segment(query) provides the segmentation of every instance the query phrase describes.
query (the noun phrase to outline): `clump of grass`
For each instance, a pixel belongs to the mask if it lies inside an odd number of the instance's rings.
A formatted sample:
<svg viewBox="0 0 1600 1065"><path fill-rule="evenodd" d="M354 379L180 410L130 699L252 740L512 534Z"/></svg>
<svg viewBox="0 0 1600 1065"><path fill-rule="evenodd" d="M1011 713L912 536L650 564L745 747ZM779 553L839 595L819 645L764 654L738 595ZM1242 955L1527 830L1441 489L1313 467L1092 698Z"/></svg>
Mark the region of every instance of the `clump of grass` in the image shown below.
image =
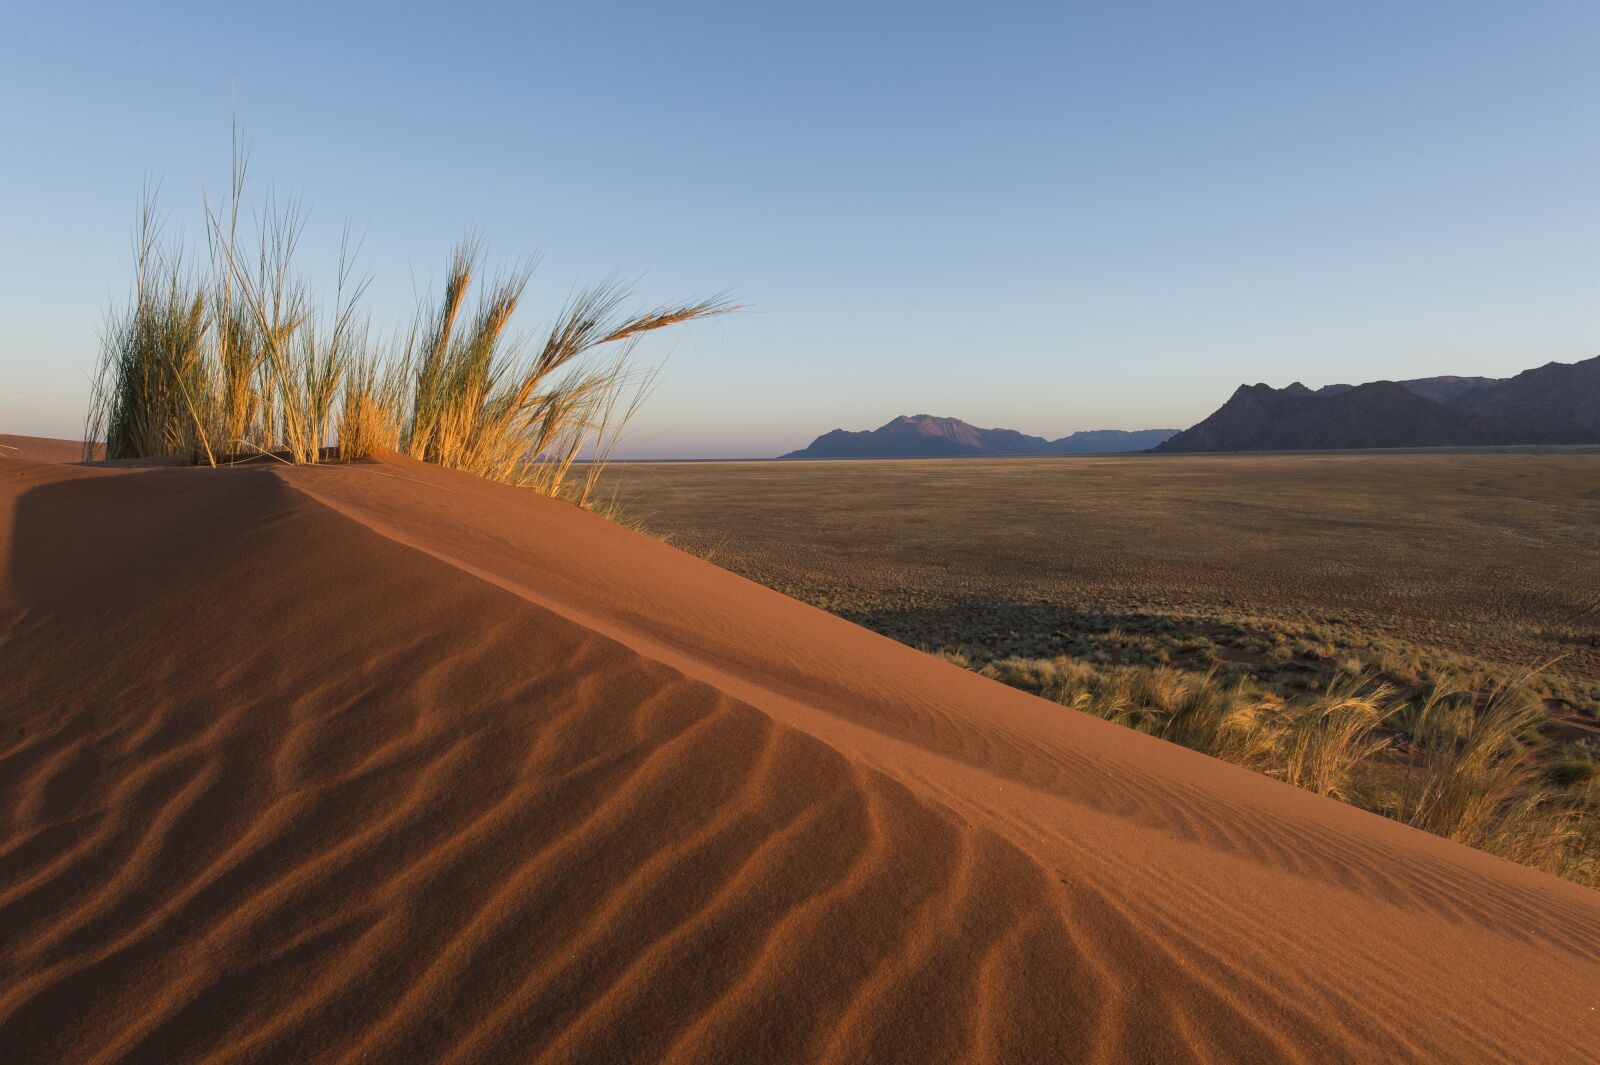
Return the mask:
<svg viewBox="0 0 1600 1065"><path fill-rule="evenodd" d="M343 379L343 393L339 405L337 432L339 461L348 462L380 452L399 451L407 393L409 366L402 360L384 361L371 352L363 352L352 357Z"/></svg>
<svg viewBox="0 0 1600 1065"><path fill-rule="evenodd" d="M1484 691L1439 684L1415 713L1411 728L1419 765L1400 795L1399 817L1413 826L1541 868L1556 868L1576 838L1576 812L1543 786L1538 756L1546 749L1539 730L1545 718L1544 707L1527 686L1502 683Z"/></svg>
<svg viewBox="0 0 1600 1065"><path fill-rule="evenodd" d="M531 275L531 267L519 267L489 284L474 313L465 313L466 300L481 266L481 248L471 239L456 248L437 304L426 314L407 359L416 366L406 449L416 458L559 495L585 444L593 443L597 462L603 466L620 426L637 408L637 400L654 377L646 375L642 386L630 373L632 342L647 333L725 313L733 308L724 296L636 312L624 311L627 289L610 280L583 291L563 308L533 351L508 338L507 328ZM591 496L597 472L589 472L578 495L582 502ZM587 357L608 346L618 353L607 360Z"/></svg>
<svg viewBox="0 0 1600 1065"><path fill-rule="evenodd" d="M188 271L181 246L161 242L154 192L147 190L137 233L133 300L108 326L88 421L85 447L105 439L108 457L182 456L212 465L267 453L297 464L360 458L384 449L594 506L598 479L622 432L655 382L657 369L639 370L633 365L634 345L643 335L736 310L725 295L640 310L628 309L629 289L614 278L580 291L535 342L513 331L513 321L534 269L530 262L503 272L476 291L483 260L481 241L471 236L456 247L438 301L421 307L406 340L387 352L374 348L361 306L368 283L355 277L348 232L343 242L332 301L320 302L295 265L306 214L293 199L282 206L269 199L252 249L243 249L237 226L246 167L236 150L230 196L219 211L207 206L209 271Z"/></svg>
<svg viewBox="0 0 1600 1065"><path fill-rule="evenodd" d="M1334 679L1323 694L1310 700L1289 714L1280 745L1283 779L1296 786L1336 799L1349 799L1351 779L1356 769L1382 752L1391 743L1389 739L1376 731L1397 711L1393 689L1385 685L1370 686L1359 676Z"/></svg>
<svg viewBox="0 0 1600 1065"><path fill-rule="evenodd" d="M1169 668L1123 667L1103 670L1065 656L1050 659L1005 658L981 669L985 674L1075 709L1241 764L1258 765L1272 745L1275 698L1254 691L1242 677L1228 684L1212 672L1201 676Z"/></svg>
<svg viewBox="0 0 1600 1065"><path fill-rule="evenodd" d="M162 245L153 192L147 188L134 238L134 290L128 306L109 320L103 339L101 372L94 382L84 456L89 459L103 439L107 459L177 456L214 460L210 434L214 426L208 343L212 335L205 284L191 273L180 254Z"/></svg>
<svg viewBox="0 0 1600 1065"><path fill-rule="evenodd" d="M1229 683L1223 681L1212 671L1202 675L1193 675L1182 685L1171 685L1177 697L1159 720L1155 734L1184 746L1245 766L1261 768L1266 765L1276 744L1278 728L1274 717L1279 705L1274 699L1257 697L1243 677ZM1167 685L1153 688L1151 682L1160 671L1154 671L1139 689L1146 692L1159 691Z"/></svg>
<svg viewBox="0 0 1600 1065"><path fill-rule="evenodd" d="M106 334L86 432L86 449L103 437L108 458L181 456L213 465L245 455L279 451L296 464L318 462L329 437L338 389L352 352L352 331L363 284L350 289L349 257L340 262L338 291L328 324L324 325L309 288L296 274L294 261L304 217L293 201L281 209L269 199L254 256L241 253L236 234L237 203L229 208L226 222L208 209L210 263L207 271L190 271L182 245L162 242L155 193L147 188L136 233L134 295L127 309L114 317ZM234 191L242 188L242 177L236 168Z"/></svg>

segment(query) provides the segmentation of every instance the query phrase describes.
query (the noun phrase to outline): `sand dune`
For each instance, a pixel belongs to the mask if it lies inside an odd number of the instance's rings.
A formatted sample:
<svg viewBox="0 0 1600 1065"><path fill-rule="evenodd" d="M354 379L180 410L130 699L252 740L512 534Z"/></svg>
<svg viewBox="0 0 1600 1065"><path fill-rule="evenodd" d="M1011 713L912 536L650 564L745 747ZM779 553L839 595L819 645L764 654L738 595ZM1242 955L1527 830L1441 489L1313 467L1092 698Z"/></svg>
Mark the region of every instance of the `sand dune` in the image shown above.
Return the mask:
<svg viewBox="0 0 1600 1065"><path fill-rule="evenodd" d="M76 463L84 458L84 446L81 441L0 434L0 460L16 460L49 463Z"/></svg>
<svg viewBox="0 0 1600 1065"><path fill-rule="evenodd" d="M1600 1030L1600 896L1000 686L847 624L572 507L398 458L334 468L257 465L229 470L72 466L0 458L4 567L0 611L0 1050L5 1061L551 1061L1569 1061L1589 1058Z"/></svg>

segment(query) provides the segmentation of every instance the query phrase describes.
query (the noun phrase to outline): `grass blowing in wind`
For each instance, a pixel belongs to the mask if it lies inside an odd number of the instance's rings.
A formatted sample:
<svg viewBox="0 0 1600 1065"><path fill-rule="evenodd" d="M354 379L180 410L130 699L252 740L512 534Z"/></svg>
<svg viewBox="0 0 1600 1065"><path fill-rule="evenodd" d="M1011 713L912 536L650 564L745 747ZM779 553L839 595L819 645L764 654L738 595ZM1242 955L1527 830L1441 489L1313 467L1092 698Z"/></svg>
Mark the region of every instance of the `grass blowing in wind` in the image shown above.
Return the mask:
<svg viewBox="0 0 1600 1065"><path fill-rule="evenodd" d="M354 274L355 251L346 232L331 300L319 298L296 267L305 214L297 202L267 201L252 247L241 248L239 218L245 166L236 153L228 200L220 211L206 205L208 255L202 269L192 265L181 243L163 239L154 189L146 189L136 230L133 297L108 320L85 435L86 449L104 442L106 458L178 457L213 466L266 455L297 464L348 461L385 449L590 506L599 476L625 426L654 387L660 368L636 365L637 343L644 335L738 310L725 294L643 309L630 308L631 291L614 277L581 289L559 310L547 328L532 334L515 330L517 312L535 269L531 261L485 277L483 242L471 234L455 248L436 299L424 302L400 341L377 344L362 305L368 282Z"/></svg>

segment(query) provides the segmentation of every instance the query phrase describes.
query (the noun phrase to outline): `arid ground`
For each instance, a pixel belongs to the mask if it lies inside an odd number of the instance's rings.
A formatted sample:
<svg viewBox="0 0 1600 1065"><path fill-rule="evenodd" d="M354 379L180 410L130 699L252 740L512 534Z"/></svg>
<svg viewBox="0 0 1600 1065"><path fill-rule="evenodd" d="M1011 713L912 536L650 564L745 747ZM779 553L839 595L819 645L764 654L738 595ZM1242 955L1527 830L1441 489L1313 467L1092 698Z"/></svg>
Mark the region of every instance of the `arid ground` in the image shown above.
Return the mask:
<svg viewBox="0 0 1600 1065"><path fill-rule="evenodd" d="M1440 666L1514 670L1546 665L1557 709L1566 704L1579 718L1600 712L1600 450L1494 452L1147 456L942 461L637 464L618 468L611 480L625 511L652 532L724 566L913 645L976 649L991 654L1072 654L1093 662L1156 662L1245 670L1287 683L1354 659L1404 678Z"/></svg>
<svg viewBox="0 0 1600 1065"><path fill-rule="evenodd" d="M0 467L0 1056L8 1062L500 1062L1579 1061L1600 1038L1600 893L994 682L787 598L566 503L391 454L350 465L63 464L67 451L18 441ZM937 551L938 489L929 503L904 490L903 521ZM869 481L953 473L970 501L981 467L861 469ZM847 494L851 471L796 467L766 472ZM894 521L857 519L864 573ZM908 565L936 588L929 556Z"/></svg>

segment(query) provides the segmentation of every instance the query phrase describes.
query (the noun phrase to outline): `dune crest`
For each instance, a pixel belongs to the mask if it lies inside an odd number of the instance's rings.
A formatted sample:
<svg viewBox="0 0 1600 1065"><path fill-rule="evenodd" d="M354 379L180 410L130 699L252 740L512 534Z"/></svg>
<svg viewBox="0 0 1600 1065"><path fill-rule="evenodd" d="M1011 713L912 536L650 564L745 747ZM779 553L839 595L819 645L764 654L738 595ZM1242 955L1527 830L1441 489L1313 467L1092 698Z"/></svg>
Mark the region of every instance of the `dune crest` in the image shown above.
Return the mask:
<svg viewBox="0 0 1600 1065"><path fill-rule="evenodd" d="M351 466L119 469L9 460L0 465L5 571L0 591L0 1048L19 1061L545 1061L1578 1060L1600 1034L1600 895L1027 696L903 647L564 504L392 456Z"/></svg>

